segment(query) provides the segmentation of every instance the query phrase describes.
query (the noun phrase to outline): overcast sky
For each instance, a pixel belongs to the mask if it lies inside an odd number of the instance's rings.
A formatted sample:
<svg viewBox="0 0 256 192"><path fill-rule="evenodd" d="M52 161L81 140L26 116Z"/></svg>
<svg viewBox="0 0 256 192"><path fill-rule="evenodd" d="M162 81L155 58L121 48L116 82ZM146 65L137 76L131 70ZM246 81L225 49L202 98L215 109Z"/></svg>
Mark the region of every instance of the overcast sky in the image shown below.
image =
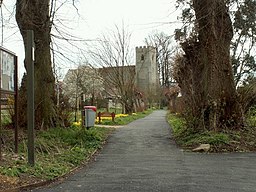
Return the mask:
<svg viewBox="0 0 256 192"><path fill-rule="evenodd" d="M162 31L171 35L177 26L177 11L175 11L175 0L101 0L81 0L76 4L77 6L79 15L77 14L75 9L71 7L62 8L59 12L57 19L61 19L65 20L65 24L72 28L68 31L76 36L83 39L94 39L100 36L105 31L113 28L115 24L120 26L123 21L128 27L132 34L131 41L131 47L139 46L143 46L144 38L154 30ZM24 53L22 40L17 27L15 26L15 22L5 22L3 47L4 47L16 53L19 58L20 67L19 68L19 74L22 75L24 71L23 65ZM14 12L15 0L9 0L7 1L3 1L4 5L3 8L4 16ZM74 66L65 63L58 67L63 68L62 72L64 72L69 68Z"/></svg>
<svg viewBox="0 0 256 192"><path fill-rule="evenodd" d="M164 30L168 33L173 33L173 28L168 22L176 20L174 0L112 0L83 0L80 13L83 15L83 21L80 22L81 26L80 27L85 31L85 35L97 34L103 31L107 28L111 28L115 24L119 25L123 22L128 25L132 33L132 43L135 43L137 45L141 44L146 36L152 31L157 29L160 30Z"/></svg>

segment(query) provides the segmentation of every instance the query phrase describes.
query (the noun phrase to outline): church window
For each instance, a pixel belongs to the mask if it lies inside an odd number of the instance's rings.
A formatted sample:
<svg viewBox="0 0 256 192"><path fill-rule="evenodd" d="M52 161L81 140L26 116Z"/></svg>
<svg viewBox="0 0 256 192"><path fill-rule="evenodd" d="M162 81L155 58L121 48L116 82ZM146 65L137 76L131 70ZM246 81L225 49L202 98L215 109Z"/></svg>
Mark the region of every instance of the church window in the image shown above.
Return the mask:
<svg viewBox="0 0 256 192"><path fill-rule="evenodd" d="M144 61L144 55L141 55L141 61Z"/></svg>

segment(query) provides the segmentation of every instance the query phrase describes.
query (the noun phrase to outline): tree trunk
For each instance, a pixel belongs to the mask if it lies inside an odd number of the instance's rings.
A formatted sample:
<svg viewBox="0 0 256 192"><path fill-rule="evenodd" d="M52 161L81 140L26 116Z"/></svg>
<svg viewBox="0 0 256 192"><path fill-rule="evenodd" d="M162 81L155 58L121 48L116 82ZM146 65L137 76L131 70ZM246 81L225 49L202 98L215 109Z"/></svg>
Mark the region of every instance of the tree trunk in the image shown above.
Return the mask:
<svg viewBox="0 0 256 192"><path fill-rule="evenodd" d="M34 65L35 75L34 74L35 80L35 120L37 128L48 128L52 126L56 123L56 111L54 102L55 96L55 80L52 69L51 60L50 49L50 45L51 37L50 39L51 24L49 14L49 0L17 0L16 5L16 20L18 24L21 34L23 38L25 48L27 47L26 42L26 30L34 30L35 48L35 61ZM26 94L20 94L24 97L19 99L23 102L23 106L26 107L25 102L26 104ZM26 92L26 83L23 83L22 92ZM26 124L25 122L21 122L22 125ZM26 65L26 59L25 62L25 68L27 68ZM24 111L24 107L20 110ZM24 78L23 81L27 81Z"/></svg>
<svg viewBox="0 0 256 192"><path fill-rule="evenodd" d="M183 73L189 74L190 78L188 80L191 86L185 83L180 83L186 88L185 94L189 95L190 100L191 112L193 116L197 117L196 125L199 129L218 130L221 128L237 128L243 126L243 115L236 91L232 69L230 58L230 45L233 34L232 25L225 2L224 0L193 0L193 5L196 17L196 28L198 31L198 40L191 42L185 42L182 46L185 53L186 63L183 67Z"/></svg>

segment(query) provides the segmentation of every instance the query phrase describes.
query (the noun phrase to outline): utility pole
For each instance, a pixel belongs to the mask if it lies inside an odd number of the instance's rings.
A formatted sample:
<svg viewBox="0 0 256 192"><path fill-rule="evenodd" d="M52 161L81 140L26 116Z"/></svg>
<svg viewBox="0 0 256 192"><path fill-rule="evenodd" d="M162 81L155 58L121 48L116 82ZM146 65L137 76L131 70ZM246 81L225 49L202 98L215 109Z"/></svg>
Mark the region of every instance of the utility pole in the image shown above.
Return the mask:
<svg viewBox="0 0 256 192"><path fill-rule="evenodd" d="M27 77L27 113L28 133L28 161L29 165L34 166L35 162L35 158L34 141L34 123L35 125L34 118L34 59L35 61L34 54L34 34L33 30L28 30L27 32L27 36L26 53L26 57Z"/></svg>

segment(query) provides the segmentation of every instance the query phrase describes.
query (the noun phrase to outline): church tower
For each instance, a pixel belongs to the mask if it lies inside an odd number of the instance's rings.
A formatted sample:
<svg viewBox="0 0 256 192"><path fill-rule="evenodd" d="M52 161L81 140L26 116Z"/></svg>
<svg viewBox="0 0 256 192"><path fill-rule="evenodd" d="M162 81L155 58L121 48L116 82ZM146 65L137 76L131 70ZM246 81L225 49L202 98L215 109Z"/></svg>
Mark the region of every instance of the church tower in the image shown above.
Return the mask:
<svg viewBox="0 0 256 192"><path fill-rule="evenodd" d="M157 68L156 55L156 48L155 48L151 46L145 46L143 47L136 47L136 65L135 69L136 73L136 87L147 97L155 96L157 93L157 88L159 84L158 72Z"/></svg>

